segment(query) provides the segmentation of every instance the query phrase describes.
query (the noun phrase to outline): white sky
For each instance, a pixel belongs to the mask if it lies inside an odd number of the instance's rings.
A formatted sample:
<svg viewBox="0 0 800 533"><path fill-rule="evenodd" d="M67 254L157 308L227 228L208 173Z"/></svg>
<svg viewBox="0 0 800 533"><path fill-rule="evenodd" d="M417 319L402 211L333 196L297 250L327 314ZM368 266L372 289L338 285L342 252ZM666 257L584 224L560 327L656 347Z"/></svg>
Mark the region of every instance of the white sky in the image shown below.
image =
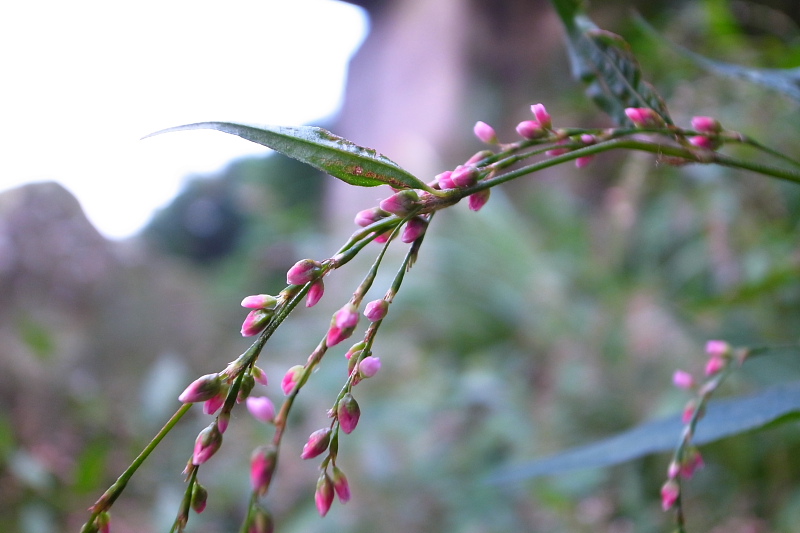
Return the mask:
<svg viewBox="0 0 800 533"><path fill-rule="evenodd" d="M55 180L75 193L91 221L109 238L124 238L141 229L155 209L168 203L189 174L215 171L237 156L268 151L263 147L229 135L208 131L172 133L140 141L142 136L165 127L210 120L289 125L317 122L335 112L340 104L347 60L364 38L368 24L360 8L331 0L139 0L125 3L102 0L29 0L5 2L0 12L0 191L31 181Z"/></svg>

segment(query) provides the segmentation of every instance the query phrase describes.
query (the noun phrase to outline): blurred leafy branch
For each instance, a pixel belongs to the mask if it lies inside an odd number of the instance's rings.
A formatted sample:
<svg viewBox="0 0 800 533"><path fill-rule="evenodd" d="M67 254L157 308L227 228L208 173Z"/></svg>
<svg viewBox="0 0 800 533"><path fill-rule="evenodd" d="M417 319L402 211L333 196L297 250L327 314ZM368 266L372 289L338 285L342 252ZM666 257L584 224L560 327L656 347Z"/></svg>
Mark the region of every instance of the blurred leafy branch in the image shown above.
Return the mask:
<svg viewBox="0 0 800 533"><path fill-rule="evenodd" d="M109 510L137 469L194 403L203 403L206 414L220 413L198 437L186 470L187 487L172 531L184 531L191 509L203 511L207 494L197 478L200 468L219 448L233 408L248 397L256 382L267 381L256 362L269 338L303 300L311 307L322 297L325 277L348 263L372 242L385 244L351 299L333 316L329 328L305 364L292 367L280 384L287 398L281 408L274 413L262 405L251 413L276 425L271 444L255 451L251 461L252 494L241 531L261 533L273 530L273 519L261 500L268 492L291 406L328 349L353 335L364 297L373 284L389 245L397 239L410 246L384 297L367 303L364 310L370 324L362 339L348 350L348 378L329 412L331 425L312 433L302 455L305 460L325 454L314 498L319 512L326 515L336 494L343 503L350 498L347 479L336 464L340 434L354 430L360 410L351 393L358 382L375 374L381 363L372 354L372 344L406 273L414 263L434 214L467 198L471 209L478 212L488 200L491 188L570 161L582 168L601 152L638 151L655 154L661 162L678 166L694 163L736 168L794 183L800 182L800 163L740 133L725 129L712 117L695 117L690 128L677 127L657 90L643 79L640 67L628 44L619 36L597 27L574 0L551 0L566 32L574 76L585 83L587 95L617 124L611 128L555 127L543 104L532 105L533 118L518 124L519 141L500 143L492 127L478 122L474 134L493 149L480 151L471 159L427 184L381 154L316 127L258 126L225 122L204 122L171 128L157 133L195 129L210 129L232 134L278 151L356 187L391 186L396 192L375 208L361 212L356 219L361 228L330 258L320 261L309 259L298 262L287 274L287 286L276 296L254 295L242 303L251 310L242 328L242 335L258 337L251 347L222 371L199 378L182 395L183 406L93 507L82 532L106 531L110 526ZM717 437L745 432L784 419L800 411L796 396L768 390L755 398L734 399L719 407L708 400L729 373L753 354L772 350L712 346L704 383L698 385L682 374L678 386L697 389L698 397L681 419L678 443L661 498L665 508L675 508L678 530L685 530L680 484L699 465L695 445L713 440L694 430L699 422L730 424ZM622 461L665 448L642 439L643 432L659 441L676 430L675 421L620 434L612 443L623 451L613 460ZM758 80L796 100L796 70L771 70L766 78L763 72L698 58L699 63L731 75ZM570 468L609 464L608 443L599 443L544 471L555 474L568 463ZM739 158L718 151L738 143L775 162ZM745 404L760 416L732 421ZM516 474L531 477L543 470L522 470Z"/></svg>

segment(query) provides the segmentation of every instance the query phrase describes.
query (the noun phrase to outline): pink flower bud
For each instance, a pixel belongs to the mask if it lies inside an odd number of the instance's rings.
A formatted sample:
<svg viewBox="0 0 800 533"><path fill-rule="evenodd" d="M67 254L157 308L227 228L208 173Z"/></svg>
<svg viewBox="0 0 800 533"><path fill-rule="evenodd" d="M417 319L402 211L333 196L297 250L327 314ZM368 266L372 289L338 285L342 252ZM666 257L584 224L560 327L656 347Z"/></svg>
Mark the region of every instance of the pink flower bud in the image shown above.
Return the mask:
<svg viewBox="0 0 800 533"><path fill-rule="evenodd" d="M547 111L544 105L540 103L538 103L531 106L531 110L536 119L543 129L550 129L552 126L551 116Z"/></svg>
<svg viewBox="0 0 800 533"><path fill-rule="evenodd" d="M715 150L719 147L719 143L713 139L706 136L699 135L697 136L693 136L689 138L689 143L695 146L709 150Z"/></svg>
<svg viewBox="0 0 800 533"><path fill-rule="evenodd" d="M237 397L237 403L241 403L247 399L255 385L255 380L251 374L245 374L241 381L240 386Z"/></svg>
<svg viewBox="0 0 800 533"><path fill-rule="evenodd" d="M712 356L707 362L705 369L705 376L711 376L716 374L723 369L725 365L725 361L722 357L716 356Z"/></svg>
<svg viewBox="0 0 800 533"><path fill-rule="evenodd" d="M405 216L411 213L419 204L419 198L417 194L414 190L403 190L396 193L390 197L385 199L380 202L380 208L390 213L400 216Z"/></svg>
<svg viewBox="0 0 800 533"><path fill-rule="evenodd" d="M402 231L400 240L404 243L410 243L415 241L423 235L427 228L427 221L420 217L414 217L408 221Z"/></svg>
<svg viewBox="0 0 800 533"><path fill-rule="evenodd" d="M266 493L269 487L277 462L277 450L272 446L264 446L256 448L251 456L251 465L250 470L251 484L253 489L257 494L262 495Z"/></svg>
<svg viewBox="0 0 800 533"><path fill-rule="evenodd" d="M356 214L354 221L357 226L366 227L379 220L388 216L389 213L377 207L363 210Z"/></svg>
<svg viewBox="0 0 800 533"><path fill-rule="evenodd" d="M696 471L704 467L704 461L700 453L696 448L693 448L687 452L687 455L684 459L680 469L680 473L681 477L688 479L692 477Z"/></svg>
<svg viewBox="0 0 800 533"><path fill-rule="evenodd" d="M682 415L681 419L683 424L688 424L691 420L694 415L695 409L696 409L696 405L694 401L689 401L685 406Z"/></svg>
<svg viewBox="0 0 800 533"><path fill-rule="evenodd" d="M251 370L251 374L256 382L265 386L268 384L267 374L259 367L254 365Z"/></svg>
<svg viewBox="0 0 800 533"><path fill-rule="evenodd" d="M317 482L315 494L315 503L320 516L325 516L329 510L332 504L334 496L334 487L327 473L323 472Z"/></svg>
<svg viewBox="0 0 800 533"><path fill-rule="evenodd" d="M329 427L320 429L312 433L304 447L300 457L303 459L308 459L316 457L326 451L330 442L331 429Z"/></svg>
<svg viewBox="0 0 800 533"><path fill-rule="evenodd" d="M677 477L680 473L681 467L679 463L674 460L669 463L667 474L668 479L673 479Z"/></svg>
<svg viewBox="0 0 800 533"><path fill-rule="evenodd" d="M333 485L335 492L341 503L345 503L350 500L351 494L348 481L344 474L338 467L334 466L333 469Z"/></svg>
<svg viewBox="0 0 800 533"><path fill-rule="evenodd" d="M337 404L336 416L340 427L346 434L350 434L355 428L358 422L360 415L360 409L358 404L350 393L346 393Z"/></svg>
<svg viewBox="0 0 800 533"><path fill-rule="evenodd" d="M546 151L546 155L553 157L561 155L570 151L566 148L554 148ZM568 139L561 139L555 144L566 144L568 141Z"/></svg>
<svg viewBox="0 0 800 533"><path fill-rule="evenodd" d="M541 138L547 135L547 131L536 121L530 120L520 122L516 127L516 130L519 135L525 139L530 140Z"/></svg>
<svg viewBox="0 0 800 533"><path fill-rule="evenodd" d="M364 314L365 317L372 322L375 322L383 319L388 314L389 302L384 299L377 299L366 304Z"/></svg>
<svg viewBox="0 0 800 533"><path fill-rule="evenodd" d="M454 185L459 188L467 188L473 186L477 181L479 173L476 167L469 165L459 165L452 173L450 177Z"/></svg>
<svg viewBox="0 0 800 533"><path fill-rule="evenodd" d="M488 201L490 197L491 189L486 189L470 195L469 194L468 201L468 205L469 209L476 212L480 210Z"/></svg>
<svg viewBox="0 0 800 533"><path fill-rule="evenodd" d="M243 322L241 329L241 335L247 337L256 335L266 328L266 327L274 313L272 310L258 308L250 311Z"/></svg>
<svg viewBox="0 0 800 533"><path fill-rule="evenodd" d="M192 489L190 504L192 508L195 512L199 514L203 512L206 507L207 502L208 492L203 486L198 483L195 483Z"/></svg>
<svg viewBox="0 0 800 533"><path fill-rule="evenodd" d="M678 499L680 489L678 483L674 479L670 479L661 487L661 493L662 509L666 511L672 508Z"/></svg>
<svg viewBox="0 0 800 533"><path fill-rule="evenodd" d="M381 363L380 358L372 356L368 356L361 360L358 367L360 376L364 378L372 377L379 371L381 367Z"/></svg>
<svg viewBox="0 0 800 533"><path fill-rule="evenodd" d="M498 141L496 133L494 129L489 125L482 121L478 121L474 127L474 133L479 140L487 144L496 144Z"/></svg>
<svg viewBox="0 0 800 533"><path fill-rule="evenodd" d="M275 416L275 407L272 401L267 397L262 396L260 397L248 397L246 400L246 406L251 415L258 420L264 422L272 422Z"/></svg>
<svg viewBox="0 0 800 533"><path fill-rule="evenodd" d="M224 405L226 398L227 394L227 390L225 390L210 399L205 401L203 405L203 412L208 415L211 415L215 413Z"/></svg>
<svg viewBox="0 0 800 533"><path fill-rule="evenodd" d="M229 424L230 418L230 411L222 411L217 417L217 426L220 432L224 434Z"/></svg>
<svg viewBox="0 0 800 533"><path fill-rule="evenodd" d="M711 340L706 343L705 350L706 354L712 357L726 357L730 355L731 347L727 342L719 340Z"/></svg>
<svg viewBox="0 0 800 533"><path fill-rule="evenodd" d="M204 463L212 456L213 456L220 447L222 442L222 433L219 431L216 422L210 425L198 434L195 444L192 461L193 465L199 465Z"/></svg>
<svg viewBox="0 0 800 533"><path fill-rule="evenodd" d="M303 376L305 372L305 368L301 365L295 365L289 369L282 379L281 386L283 393L288 396L294 389L297 384Z"/></svg>
<svg viewBox="0 0 800 533"><path fill-rule="evenodd" d="M350 347L348 351L345 355L346 359L350 360L352 356L360 353L365 347L364 341L357 343Z"/></svg>
<svg viewBox="0 0 800 533"><path fill-rule="evenodd" d="M439 185L440 189L444 190L456 188L451 178L452 171L446 171L441 173L436 176L436 180Z"/></svg>
<svg viewBox="0 0 800 533"><path fill-rule="evenodd" d="M693 376L689 373L685 371L681 370L676 370L673 375L673 383L675 387L682 389L689 389L693 387L695 383Z"/></svg>
<svg viewBox="0 0 800 533"><path fill-rule="evenodd" d="M327 333L326 340L326 344L328 347L332 347L340 343L348 338L352 335L353 329L343 329L339 328L334 325L330 327Z"/></svg>
<svg viewBox="0 0 800 533"><path fill-rule="evenodd" d="M721 124L717 119L707 116L696 116L691 119L692 128L699 132L706 133L717 133L721 131Z"/></svg>
<svg viewBox="0 0 800 533"><path fill-rule="evenodd" d="M349 303L339 309L334 315L334 322L336 326L343 329L350 328L354 328L357 324L359 319L359 315L356 308L353 304Z"/></svg>
<svg viewBox="0 0 800 533"><path fill-rule="evenodd" d="M193 382L179 395L178 399L183 403L190 403L203 402L211 399L221 391L223 383L218 374L207 374L197 379Z"/></svg>
<svg viewBox="0 0 800 533"><path fill-rule="evenodd" d="M317 261L309 259L305 259L296 263L287 273L287 283L291 285L303 285L318 278L322 271L322 265Z"/></svg>
<svg viewBox="0 0 800 533"><path fill-rule="evenodd" d="M253 295L245 297L241 303L242 307L253 309L263 309L274 310L277 305L277 298L270 295L260 294L258 295Z"/></svg>
<svg viewBox="0 0 800 533"><path fill-rule="evenodd" d="M472 155L465 163L466 166L475 165L484 159L493 155L492 151L486 150L482 150Z"/></svg>
<svg viewBox="0 0 800 533"><path fill-rule="evenodd" d="M306 307L310 308L317 304L322 297L324 293L324 284L322 279L317 279L311 286L308 292L306 303Z"/></svg>
<svg viewBox="0 0 800 533"><path fill-rule="evenodd" d="M658 126L664 123L659 115L652 108L626 108L624 111L626 115L636 127L647 127Z"/></svg>

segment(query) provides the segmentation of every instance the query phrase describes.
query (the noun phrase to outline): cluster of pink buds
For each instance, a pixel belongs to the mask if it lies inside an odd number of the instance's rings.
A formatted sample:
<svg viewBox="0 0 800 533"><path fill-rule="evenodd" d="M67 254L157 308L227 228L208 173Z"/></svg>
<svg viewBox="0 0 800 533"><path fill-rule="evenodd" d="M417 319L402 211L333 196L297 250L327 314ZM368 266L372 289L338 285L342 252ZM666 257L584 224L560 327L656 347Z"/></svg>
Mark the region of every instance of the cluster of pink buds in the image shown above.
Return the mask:
<svg viewBox="0 0 800 533"><path fill-rule="evenodd" d="M552 128L552 120L550 115L543 104L538 103L531 106L531 111L534 116L534 120L526 120L519 123L516 127L517 133L523 138L529 140L539 139L547 136Z"/></svg>
<svg viewBox="0 0 800 533"><path fill-rule="evenodd" d="M716 150L721 146L721 142L718 136L722 129L720 122L712 117L704 116L696 116L691 119L692 127L698 132L705 134L693 136L688 140L692 145L711 150Z"/></svg>
<svg viewBox="0 0 800 533"><path fill-rule="evenodd" d="M298 262L287 271L287 283L290 285L304 285L311 282L312 284L308 292L306 303L306 307L312 307L322 298L324 291L324 284L322 278L323 272L323 268L320 262L310 259L305 259Z"/></svg>
<svg viewBox="0 0 800 533"><path fill-rule="evenodd" d="M257 335L265 328L274 314L278 301L274 296L263 294L246 296L241 303L241 307L251 309L244 321L241 328L241 335L247 337Z"/></svg>

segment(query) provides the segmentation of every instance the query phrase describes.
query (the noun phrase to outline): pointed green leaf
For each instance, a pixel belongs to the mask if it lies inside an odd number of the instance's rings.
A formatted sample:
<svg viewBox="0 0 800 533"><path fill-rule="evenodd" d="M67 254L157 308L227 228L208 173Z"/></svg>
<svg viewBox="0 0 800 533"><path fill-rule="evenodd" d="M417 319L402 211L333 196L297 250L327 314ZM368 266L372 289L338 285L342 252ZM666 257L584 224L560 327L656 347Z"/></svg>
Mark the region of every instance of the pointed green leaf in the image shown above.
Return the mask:
<svg viewBox="0 0 800 533"><path fill-rule="evenodd" d="M498 483L514 482L576 469L604 467L632 460L648 454L673 450L678 444L683 426L680 414L644 424L609 438L572 449L528 463L507 468L494 474L490 481ZM699 422L693 441L697 444L704 444L737 434L782 422L793 421L800 412L800 382L770 387L751 396L709 402L705 417Z"/></svg>
<svg viewBox="0 0 800 533"><path fill-rule="evenodd" d="M580 3L575 0L551 0L566 30L567 45L572 67L573 76L587 84L586 92L605 113L609 114L618 124L631 124L623 109L630 107L646 107L654 109L668 124L672 123L665 103L652 86L642 79L641 69L627 42L621 37L613 33L600 29L580 10Z"/></svg>
<svg viewBox="0 0 800 533"><path fill-rule="evenodd" d="M389 159L372 149L361 147L322 128L308 126L294 127L272 126L259 126L226 122L203 122L168 128L151 134L147 137L169 132L200 129L211 129L234 135L267 147L305 163L352 185L368 187L386 184L398 189L422 189L430 191L430 187Z"/></svg>
<svg viewBox="0 0 800 533"><path fill-rule="evenodd" d="M795 100L800 101L800 67L782 69L778 68L751 68L711 59L671 42L660 34L641 17L637 17L636 22L650 35L696 63L701 67L709 71L725 76L749 81L779 92Z"/></svg>

